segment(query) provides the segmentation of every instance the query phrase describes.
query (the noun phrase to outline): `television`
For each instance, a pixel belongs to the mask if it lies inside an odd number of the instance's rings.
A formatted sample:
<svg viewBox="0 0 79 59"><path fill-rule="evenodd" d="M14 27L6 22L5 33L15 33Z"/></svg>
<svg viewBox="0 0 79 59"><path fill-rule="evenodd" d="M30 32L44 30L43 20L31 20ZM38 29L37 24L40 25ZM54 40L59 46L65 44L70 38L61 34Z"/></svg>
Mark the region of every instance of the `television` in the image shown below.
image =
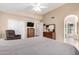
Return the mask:
<svg viewBox="0 0 79 59"><path fill-rule="evenodd" d="M27 22L27 27L34 27L34 23L32 22Z"/></svg>

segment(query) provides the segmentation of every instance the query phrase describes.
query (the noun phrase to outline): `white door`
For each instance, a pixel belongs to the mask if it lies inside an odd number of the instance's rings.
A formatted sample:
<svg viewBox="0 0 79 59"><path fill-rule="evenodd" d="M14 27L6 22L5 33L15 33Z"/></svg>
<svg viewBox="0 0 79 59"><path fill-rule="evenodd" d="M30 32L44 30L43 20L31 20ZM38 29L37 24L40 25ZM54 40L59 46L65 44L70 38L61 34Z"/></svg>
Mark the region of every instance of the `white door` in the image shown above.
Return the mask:
<svg viewBox="0 0 79 59"><path fill-rule="evenodd" d="M39 21L36 23L36 35L39 36L43 37L43 23Z"/></svg>
<svg viewBox="0 0 79 59"><path fill-rule="evenodd" d="M76 46L78 49L78 32L77 28L78 22L78 17L74 15L70 15L66 17L64 21L64 39L65 43L66 43Z"/></svg>

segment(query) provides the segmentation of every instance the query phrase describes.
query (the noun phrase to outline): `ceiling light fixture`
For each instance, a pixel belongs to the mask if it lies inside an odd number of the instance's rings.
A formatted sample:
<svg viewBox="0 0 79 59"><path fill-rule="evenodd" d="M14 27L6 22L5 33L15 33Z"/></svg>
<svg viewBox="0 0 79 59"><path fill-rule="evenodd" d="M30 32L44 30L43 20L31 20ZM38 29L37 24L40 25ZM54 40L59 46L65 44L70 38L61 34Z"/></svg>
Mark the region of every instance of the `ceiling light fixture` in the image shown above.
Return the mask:
<svg viewBox="0 0 79 59"><path fill-rule="evenodd" d="M42 5L39 3L35 3L31 4L33 6L33 10L39 12L43 11L42 10L42 8L47 8L47 7Z"/></svg>
<svg viewBox="0 0 79 59"><path fill-rule="evenodd" d="M43 11L38 7L34 7L33 10L36 11L41 11L39 12Z"/></svg>

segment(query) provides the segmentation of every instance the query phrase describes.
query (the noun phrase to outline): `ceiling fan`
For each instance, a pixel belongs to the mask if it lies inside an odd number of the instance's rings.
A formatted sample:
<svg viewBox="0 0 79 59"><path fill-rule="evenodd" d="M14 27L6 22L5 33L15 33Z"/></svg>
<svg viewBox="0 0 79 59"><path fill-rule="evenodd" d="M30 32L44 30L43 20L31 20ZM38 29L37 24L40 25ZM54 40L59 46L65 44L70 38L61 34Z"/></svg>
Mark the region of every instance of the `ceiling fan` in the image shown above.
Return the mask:
<svg viewBox="0 0 79 59"><path fill-rule="evenodd" d="M37 12L41 12L43 8L44 9L48 7L46 6L42 3L30 3L29 5L33 11Z"/></svg>

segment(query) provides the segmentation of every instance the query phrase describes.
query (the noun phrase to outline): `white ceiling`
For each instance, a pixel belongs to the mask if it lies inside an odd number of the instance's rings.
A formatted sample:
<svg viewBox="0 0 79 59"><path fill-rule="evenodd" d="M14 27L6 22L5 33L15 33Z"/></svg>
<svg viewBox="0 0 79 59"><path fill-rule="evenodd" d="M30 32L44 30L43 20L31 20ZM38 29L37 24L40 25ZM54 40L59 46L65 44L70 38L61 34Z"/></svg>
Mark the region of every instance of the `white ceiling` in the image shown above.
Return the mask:
<svg viewBox="0 0 79 59"><path fill-rule="evenodd" d="M41 13L40 11L39 13L32 10L32 5L31 7L30 3L0 3L0 11L7 12L13 12L17 13L15 12L20 13L24 13L35 14L42 15L49 12L50 11L55 9L63 5L65 3L41 3L41 5L48 7L44 9L43 8Z"/></svg>

